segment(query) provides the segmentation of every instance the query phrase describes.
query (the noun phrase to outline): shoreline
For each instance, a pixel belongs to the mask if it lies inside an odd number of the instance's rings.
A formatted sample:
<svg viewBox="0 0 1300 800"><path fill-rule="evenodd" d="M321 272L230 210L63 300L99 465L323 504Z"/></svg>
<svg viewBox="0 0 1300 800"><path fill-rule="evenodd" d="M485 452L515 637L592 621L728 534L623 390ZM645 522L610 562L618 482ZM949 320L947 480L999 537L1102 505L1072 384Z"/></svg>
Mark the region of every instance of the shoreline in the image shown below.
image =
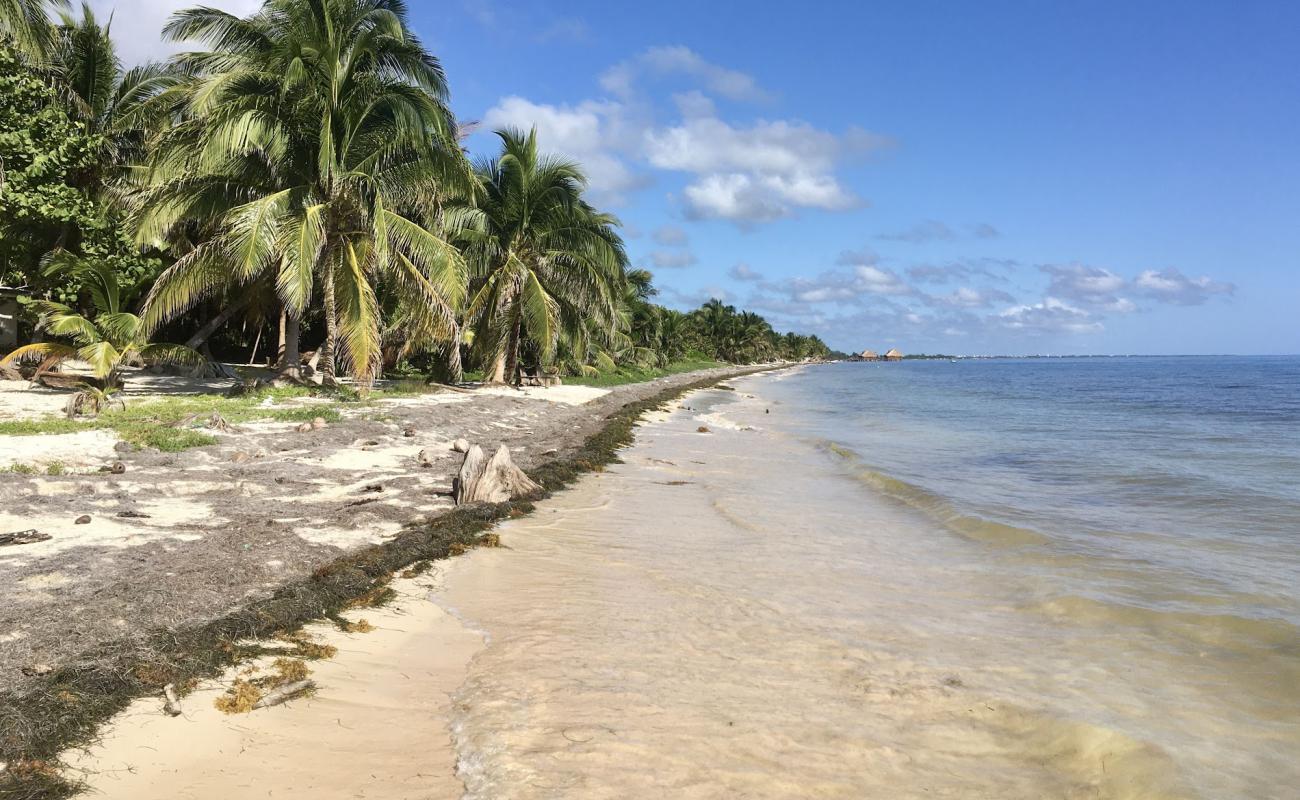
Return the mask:
<svg viewBox="0 0 1300 800"><path fill-rule="evenodd" d="M358 597L381 594L393 574L416 563L444 558L479 544L479 537L499 520L530 512L531 501L451 509L399 533L388 541L349 551L300 579L279 584L272 595L241 604L236 610L205 622L155 630L147 636L99 644L94 653L30 678L21 691L10 691L0 698L0 722L7 733L0 740L0 792L13 797L69 796L79 788L67 782L55 766L61 753L93 741L100 726L140 698L160 696L165 685L215 677L240 659L240 642L274 637L341 611ZM551 495L585 474L617 459L617 450L631 441L633 428L642 415L686 393L739 376L788 368L795 365L779 364L681 374L612 391L591 424L574 423L563 453L545 461L530 459L525 468Z"/></svg>

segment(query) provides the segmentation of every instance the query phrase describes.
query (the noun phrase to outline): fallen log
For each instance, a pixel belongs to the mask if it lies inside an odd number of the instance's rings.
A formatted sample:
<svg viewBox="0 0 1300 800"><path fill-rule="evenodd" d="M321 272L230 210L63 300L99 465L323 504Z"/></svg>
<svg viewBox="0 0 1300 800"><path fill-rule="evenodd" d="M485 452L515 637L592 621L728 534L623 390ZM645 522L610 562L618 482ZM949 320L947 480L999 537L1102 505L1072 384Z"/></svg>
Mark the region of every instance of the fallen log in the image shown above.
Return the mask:
<svg viewBox="0 0 1300 800"><path fill-rule="evenodd" d="M50 540L52 536L48 534L42 533L35 529L28 529L26 530L0 534L0 547L29 544Z"/></svg>
<svg viewBox="0 0 1300 800"><path fill-rule="evenodd" d="M280 686L265 695L254 703L253 709L259 709L266 708L281 704L301 695L315 688L315 683L310 680L302 680Z"/></svg>
<svg viewBox="0 0 1300 800"><path fill-rule="evenodd" d="M457 505L476 502L490 502L495 503L534 495L542 491L542 487L527 476L513 461L508 447L502 444L491 458L487 458L481 447L474 445L469 448L458 475L453 491Z"/></svg>

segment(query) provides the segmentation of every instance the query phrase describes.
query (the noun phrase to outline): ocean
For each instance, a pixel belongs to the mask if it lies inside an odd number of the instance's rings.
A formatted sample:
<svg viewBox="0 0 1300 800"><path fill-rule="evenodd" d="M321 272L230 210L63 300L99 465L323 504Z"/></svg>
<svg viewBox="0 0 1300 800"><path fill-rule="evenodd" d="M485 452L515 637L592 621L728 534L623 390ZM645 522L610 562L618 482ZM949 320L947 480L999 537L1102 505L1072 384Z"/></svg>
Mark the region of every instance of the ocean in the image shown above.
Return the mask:
<svg viewBox="0 0 1300 800"><path fill-rule="evenodd" d="M621 464L590 477L500 531L508 550L481 550L448 566L436 600L486 639L454 701L453 740L469 798L923 798L1291 798L1300 784L1300 357L1126 358L929 361L816 365L739 379L722 388L695 393L643 425Z"/></svg>

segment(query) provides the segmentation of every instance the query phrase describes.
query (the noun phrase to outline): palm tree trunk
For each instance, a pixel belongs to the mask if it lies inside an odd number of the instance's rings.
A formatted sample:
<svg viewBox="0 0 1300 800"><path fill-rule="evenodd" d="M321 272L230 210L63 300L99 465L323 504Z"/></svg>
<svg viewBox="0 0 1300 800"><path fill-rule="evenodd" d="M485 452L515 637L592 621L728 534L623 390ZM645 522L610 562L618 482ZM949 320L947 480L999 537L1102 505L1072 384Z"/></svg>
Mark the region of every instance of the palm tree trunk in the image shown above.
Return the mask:
<svg viewBox="0 0 1300 800"><path fill-rule="evenodd" d="M510 331L505 355L504 372L504 379L514 386L519 384L519 353L521 330L521 321L517 316Z"/></svg>
<svg viewBox="0 0 1300 800"><path fill-rule="evenodd" d="M197 330L185 344L189 348L196 349L205 344L209 338L213 334L233 316L247 304L249 298L244 298L226 306L223 310Z"/></svg>
<svg viewBox="0 0 1300 800"><path fill-rule="evenodd" d="M280 365L279 374L293 380L301 380L301 360L299 348L300 320L291 314L287 314L285 318L284 333L284 356Z"/></svg>
<svg viewBox="0 0 1300 800"><path fill-rule="evenodd" d="M284 366L285 362L286 348L287 311L282 305L279 317L278 333L276 354L274 363L277 368Z"/></svg>
<svg viewBox="0 0 1300 800"><path fill-rule="evenodd" d="M333 270L327 265L323 275L324 307L326 330L326 337L321 349L319 364L322 375L322 384L329 386L336 385L336 367L337 311L335 304L335 290Z"/></svg>

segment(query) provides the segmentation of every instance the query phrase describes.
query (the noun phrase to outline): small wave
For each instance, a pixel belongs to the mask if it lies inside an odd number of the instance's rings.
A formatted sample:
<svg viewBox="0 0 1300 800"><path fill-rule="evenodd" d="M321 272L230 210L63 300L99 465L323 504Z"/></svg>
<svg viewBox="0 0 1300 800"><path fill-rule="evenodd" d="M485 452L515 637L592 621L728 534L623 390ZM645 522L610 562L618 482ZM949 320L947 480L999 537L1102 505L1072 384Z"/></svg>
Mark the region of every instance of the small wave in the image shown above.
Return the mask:
<svg viewBox="0 0 1300 800"><path fill-rule="evenodd" d="M960 513L944 498L930 491L867 467L854 451L834 442L822 442L823 448L835 454L850 465L850 474L860 482L891 498L923 512L950 530L965 538L983 543L1004 546L1042 545L1050 542L1049 537L1037 531Z"/></svg>
<svg viewBox="0 0 1300 800"><path fill-rule="evenodd" d="M1145 629L1154 633L1174 634L1200 645L1245 652L1262 650L1285 655L1300 655L1300 630L1284 620L1253 618L1230 614L1158 609L1122 603L1108 602L1083 596L1065 595L1040 604L1037 608L1051 616L1101 626L1118 624Z"/></svg>

